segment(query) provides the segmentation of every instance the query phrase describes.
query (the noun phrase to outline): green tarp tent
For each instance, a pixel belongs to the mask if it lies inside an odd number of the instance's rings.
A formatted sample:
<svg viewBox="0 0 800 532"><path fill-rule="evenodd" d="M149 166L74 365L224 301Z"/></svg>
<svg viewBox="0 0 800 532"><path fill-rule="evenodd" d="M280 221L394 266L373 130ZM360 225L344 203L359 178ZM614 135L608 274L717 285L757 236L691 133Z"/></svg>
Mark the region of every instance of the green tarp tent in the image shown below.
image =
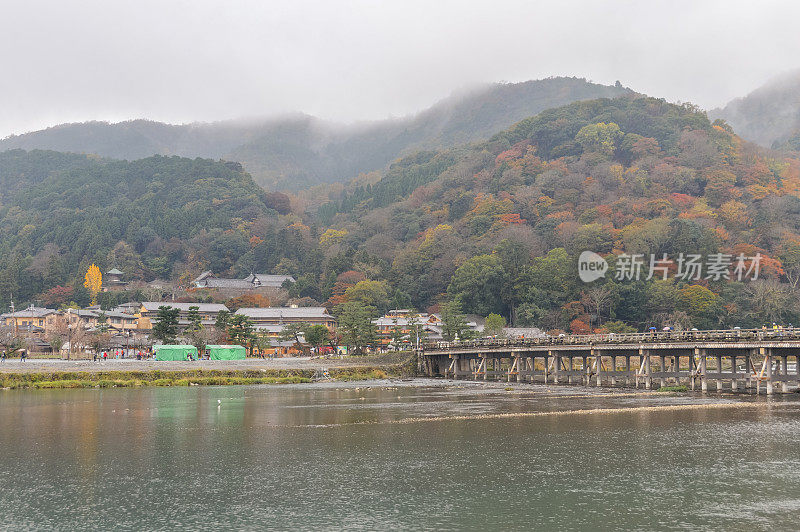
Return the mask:
<svg viewBox="0 0 800 532"><path fill-rule="evenodd" d="M189 345L161 345L153 347L155 354L156 360L165 361L176 361L187 360L190 353L194 360L198 360L198 353L196 347Z"/></svg>
<svg viewBox="0 0 800 532"><path fill-rule="evenodd" d="M246 351L244 347L237 345L206 345L206 353L211 360L237 360L246 358Z"/></svg>

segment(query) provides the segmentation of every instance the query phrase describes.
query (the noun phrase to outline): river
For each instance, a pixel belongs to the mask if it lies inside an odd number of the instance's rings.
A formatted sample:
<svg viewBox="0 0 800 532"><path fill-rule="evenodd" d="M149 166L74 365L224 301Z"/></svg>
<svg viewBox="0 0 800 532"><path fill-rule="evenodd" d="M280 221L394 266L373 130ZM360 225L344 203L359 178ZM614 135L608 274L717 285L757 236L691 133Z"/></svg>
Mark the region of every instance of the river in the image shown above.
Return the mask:
<svg viewBox="0 0 800 532"><path fill-rule="evenodd" d="M671 396L569 387L416 381L262 386L18 391L0 391L0 528L11 530L42 529L280 529L443 530L548 529L648 529L796 530L800 519L800 402L797 397Z"/></svg>

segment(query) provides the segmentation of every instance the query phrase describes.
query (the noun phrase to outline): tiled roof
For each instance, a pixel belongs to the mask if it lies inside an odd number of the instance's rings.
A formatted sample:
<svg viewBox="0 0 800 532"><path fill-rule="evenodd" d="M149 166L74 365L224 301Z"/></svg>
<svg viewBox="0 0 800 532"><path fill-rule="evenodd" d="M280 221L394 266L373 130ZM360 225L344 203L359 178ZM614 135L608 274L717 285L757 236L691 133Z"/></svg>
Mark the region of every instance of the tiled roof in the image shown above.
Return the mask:
<svg viewBox="0 0 800 532"><path fill-rule="evenodd" d="M296 281L292 276L286 275L258 274L252 274L244 280L256 284L260 284L260 286L281 287L284 281L288 280L294 283Z"/></svg>
<svg viewBox="0 0 800 532"><path fill-rule="evenodd" d="M7 313L0 315L0 317L5 318L9 318L13 317L18 318L42 318L48 315L57 313L57 310L38 307L31 306L27 308L13 313Z"/></svg>
<svg viewBox="0 0 800 532"><path fill-rule="evenodd" d="M279 333L283 331L284 327L283 325L275 324L255 324L254 327L257 331L264 332L275 333Z"/></svg>
<svg viewBox="0 0 800 532"><path fill-rule="evenodd" d="M119 312L115 311L108 311L104 313L107 318L117 318L129 320L135 320L136 318L132 315L128 313Z"/></svg>
<svg viewBox="0 0 800 532"><path fill-rule="evenodd" d="M136 302L132 302L128 303L124 303L117 306L112 310L115 312L120 312L129 314L133 314L137 312L141 308L141 304Z"/></svg>
<svg viewBox="0 0 800 532"><path fill-rule="evenodd" d="M225 305L219 304L197 303L162 302L142 302L141 305L148 311L158 311L159 307L164 306L178 309L184 312L188 312L190 307L198 307L198 312L211 312L230 311Z"/></svg>
<svg viewBox="0 0 800 532"><path fill-rule="evenodd" d="M263 287L271 287L280 288L286 280L295 282L294 278L288 275L252 274L244 279L239 279L217 278L209 271L204 272L193 281L194 285L199 288L220 288L248 290Z"/></svg>
<svg viewBox="0 0 800 532"><path fill-rule="evenodd" d="M210 270L202 272L197 278L195 278L193 282L196 283L205 279L213 276L212 272Z"/></svg>
<svg viewBox="0 0 800 532"><path fill-rule="evenodd" d="M299 307L295 308L289 307L268 307L266 308L240 308L235 314L242 314L252 318L272 318L276 319L285 318L321 318L334 319L327 311L325 307Z"/></svg>
<svg viewBox="0 0 800 532"><path fill-rule="evenodd" d="M252 283L238 279L228 279L208 278L197 282L197 286L201 288L222 288L245 289L245 290L253 288Z"/></svg>

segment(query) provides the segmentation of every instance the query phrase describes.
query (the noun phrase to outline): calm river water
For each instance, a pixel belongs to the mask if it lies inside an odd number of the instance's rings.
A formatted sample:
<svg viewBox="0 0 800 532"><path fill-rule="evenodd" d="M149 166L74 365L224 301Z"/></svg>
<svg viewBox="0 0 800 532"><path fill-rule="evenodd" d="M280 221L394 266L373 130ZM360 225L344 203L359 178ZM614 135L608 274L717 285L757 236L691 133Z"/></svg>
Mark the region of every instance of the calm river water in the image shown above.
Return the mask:
<svg viewBox="0 0 800 532"><path fill-rule="evenodd" d="M796 530L800 524L800 403L796 398L668 397L563 387L486 385L415 381L411 383L336 384L41 391L0 391L0 529L210 529L476 529L638 529Z"/></svg>

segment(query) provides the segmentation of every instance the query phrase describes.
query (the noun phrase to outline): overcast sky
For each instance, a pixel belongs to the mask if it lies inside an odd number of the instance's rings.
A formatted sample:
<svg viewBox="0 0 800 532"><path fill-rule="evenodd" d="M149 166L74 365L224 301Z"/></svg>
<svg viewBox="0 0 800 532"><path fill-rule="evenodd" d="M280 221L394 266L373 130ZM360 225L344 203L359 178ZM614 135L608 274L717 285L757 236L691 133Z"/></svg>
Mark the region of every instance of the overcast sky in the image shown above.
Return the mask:
<svg viewBox="0 0 800 532"><path fill-rule="evenodd" d="M379 1L153 0L1 0L0 5L0 137L61 123L94 119L115 121L141 117L177 123L302 111L333 120L350 121L402 115L424 108L459 88L481 82L520 81L558 75L577 76L604 83L619 81L635 90L674 101L690 101L709 109L752 90L774 75L800 67L800 1L579 1L425 0Z"/></svg>

